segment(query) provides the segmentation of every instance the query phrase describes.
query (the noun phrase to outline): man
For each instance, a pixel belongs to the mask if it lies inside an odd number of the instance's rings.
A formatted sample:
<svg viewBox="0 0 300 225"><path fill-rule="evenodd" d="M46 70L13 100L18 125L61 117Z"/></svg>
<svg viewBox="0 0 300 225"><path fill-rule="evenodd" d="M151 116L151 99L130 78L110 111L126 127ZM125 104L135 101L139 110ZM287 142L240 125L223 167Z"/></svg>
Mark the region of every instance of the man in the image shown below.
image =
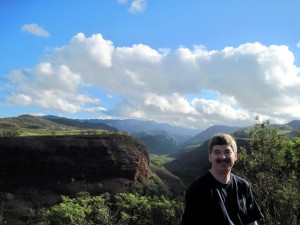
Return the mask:
<svg viewBox="0 0 300 225"><path fill-rule="evenodd" d="M211 163L211 170L193 182L186 194L186 204L184 214L182 220L181 225L258 225L257 221L263 217L254 197L248 182L230 172L237 158L237 146L233 137L227 134L216 134L211 140L209 144L209 160Z"/></svg>

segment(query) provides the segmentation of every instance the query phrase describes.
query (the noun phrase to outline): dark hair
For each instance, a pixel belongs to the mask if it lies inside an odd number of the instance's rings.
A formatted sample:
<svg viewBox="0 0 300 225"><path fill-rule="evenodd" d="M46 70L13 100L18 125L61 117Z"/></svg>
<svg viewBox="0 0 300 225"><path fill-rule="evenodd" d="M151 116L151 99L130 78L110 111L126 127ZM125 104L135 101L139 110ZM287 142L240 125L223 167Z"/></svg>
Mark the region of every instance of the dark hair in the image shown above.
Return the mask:
<svg viewBox="0 0 300 225"><path fill-rule="evenodd" d="M210 155L212 152L213 146L218 145L229 145L236 154L237 150L237 147L236 142L232 136L228 134L227 134L219 133L221 134L217 134L211 138L211 139L208 146L208 151Z"/></svg>

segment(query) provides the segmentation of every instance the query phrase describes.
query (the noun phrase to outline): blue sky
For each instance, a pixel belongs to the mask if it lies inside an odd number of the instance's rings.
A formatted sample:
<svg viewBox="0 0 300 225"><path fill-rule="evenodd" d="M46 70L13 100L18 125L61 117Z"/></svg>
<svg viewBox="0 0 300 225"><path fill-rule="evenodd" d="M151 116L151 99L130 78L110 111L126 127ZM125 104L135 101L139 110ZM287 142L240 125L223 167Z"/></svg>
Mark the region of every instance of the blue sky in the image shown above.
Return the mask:
<svg viewBox="0 0 300 225"><path fill-rule="evenodd" d="M0 0L0 7L0 108L0 117L8 117L23 114L44 115L51 114L73 118L124 118L147 119L200 129L216 124L245 126L253 124L256 115L275 123L285 123L299 118L300 104L300 42L299 15L300 1L259 0L245 1L230 0L226 1L191 0L187 1L171 0L87 0Z"/></svg>

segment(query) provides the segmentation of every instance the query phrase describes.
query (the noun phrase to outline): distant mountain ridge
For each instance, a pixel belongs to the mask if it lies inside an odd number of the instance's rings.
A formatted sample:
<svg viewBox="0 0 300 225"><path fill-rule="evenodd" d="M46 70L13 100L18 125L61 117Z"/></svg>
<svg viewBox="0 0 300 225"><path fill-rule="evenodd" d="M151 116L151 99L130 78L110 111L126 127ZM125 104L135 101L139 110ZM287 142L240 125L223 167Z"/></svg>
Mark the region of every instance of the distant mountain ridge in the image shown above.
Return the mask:
<svg viewBox="0 0 300 225"><path fill-rule="evenodd" d="M153 121L148 121L129 119L122 120L98 119L71 119L63 117L53 116L49 115L41 117L40 116L23 115L16 117L6 118L0 119L0 129L17 129L21 128L38 129L51 129L55 130L68 129L85 129L117 131L124 131L128 133L144 143L147 147L150 153L157 154L173 154L183 149L192 149L200 145L217 133L232 133L246 130L250 127L244 127L217 125L212 126L203 131L199 131L192 129L184 128L162 123L158 123ZM300 120L295 120L285 124L272 124L271 126L277 127L285 130L288 136L292 138L293 137L300 136Z"/></svg>
<svg viewBox="0 0 300 225"><path fill-rule="evenodd" d="M171 154L179 150L179 146L177 145L176 138L174 137L169 133L165 131L151 131L147 132L141 132L130 134L133 136L137 139L143 142L149 151L153 154Z"/></svg>
<svg viewBox="0 0 300 225"><path fill-rule="evenodd" d="M103 123L91 123L84 120L75 119L71 119L63 117L54 116L50 115L46 115L48 116L43 116L43 118L51 121L57 123L67 126L75 127L83 129L97 129L113 131L117 131L117 129L113 127Z"/></svg>
<svg viewBox="0 0 300 225"><path fill-rule="evenodd" d="M233 127L222 125L213 125L202 132L198 134L184 143L183 143L182 147L192 146L194 145L198 145L209 139L214 135L218 133L232 133L239 130L245 129L246 128L238 127Z"/></svg>
<svg viewBox="0 0 300 225"><path fill-rule="evenodd" d="M84 120L85 122L94 123L102 123L115 128L120 131L124 131L135 137L146 145L150 153L155 154L171 154L179 150L182 143L188 140L198 133L199 131L192 129L185 128L162 123L158 123L153 121L146 121L130 119L120 120L109 120L91 119L89 120Z"/></svg>
<svg viewBox="0 0 300 225"><path fill-rule="evenodd" d="M134 133L152 131L156 130L163 131L161 130L166 131L172 134L179 135L194 136L200 131L195 129L190 129L163 123L153 122L155 121L144 120L126 119L122 120L114 119L116 120L110 119L90 119L88 120L83 120L90 123L103 123L122 131L125 131L131 134Z"/></svg>
<svg viewBox="0 0 300 225"><path fill-rule="evenodd" d="M286 124L288 126L293 128L293 131L298 130L300 130L300 120L294 120Z"/></svg>

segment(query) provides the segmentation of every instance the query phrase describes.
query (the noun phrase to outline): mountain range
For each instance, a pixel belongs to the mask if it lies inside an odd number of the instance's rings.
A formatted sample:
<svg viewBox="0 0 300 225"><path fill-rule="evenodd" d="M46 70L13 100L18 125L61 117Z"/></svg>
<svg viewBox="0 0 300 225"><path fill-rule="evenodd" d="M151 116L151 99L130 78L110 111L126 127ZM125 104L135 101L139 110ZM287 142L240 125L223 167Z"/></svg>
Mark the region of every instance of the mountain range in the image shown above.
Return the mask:
<svg viewBox="0 0 300 225"><path fill-rule="evenodd" d="M48 129L52 130L59 129L82 129L105 130L114 132L118 131L125 132L143 142L151 154L172 154L181 151L199 146L215 134L220 132L229 133L240 131L245 131L250 127L243 127L219 125L214 125L202 131L174 126L168 124L160 123L153 121L148 121L128 119L123 120L97 119L82 120L78 119L72 119L50 115L39 117L41 116L21 115L17 117L0 118L0 130L13 128L16 129L20 128L35 129ZM300 136L300 120L295 120L285 124L273 124L272 126L280 127L282 129L286 132L288 136L293 137Z"/></svg>

